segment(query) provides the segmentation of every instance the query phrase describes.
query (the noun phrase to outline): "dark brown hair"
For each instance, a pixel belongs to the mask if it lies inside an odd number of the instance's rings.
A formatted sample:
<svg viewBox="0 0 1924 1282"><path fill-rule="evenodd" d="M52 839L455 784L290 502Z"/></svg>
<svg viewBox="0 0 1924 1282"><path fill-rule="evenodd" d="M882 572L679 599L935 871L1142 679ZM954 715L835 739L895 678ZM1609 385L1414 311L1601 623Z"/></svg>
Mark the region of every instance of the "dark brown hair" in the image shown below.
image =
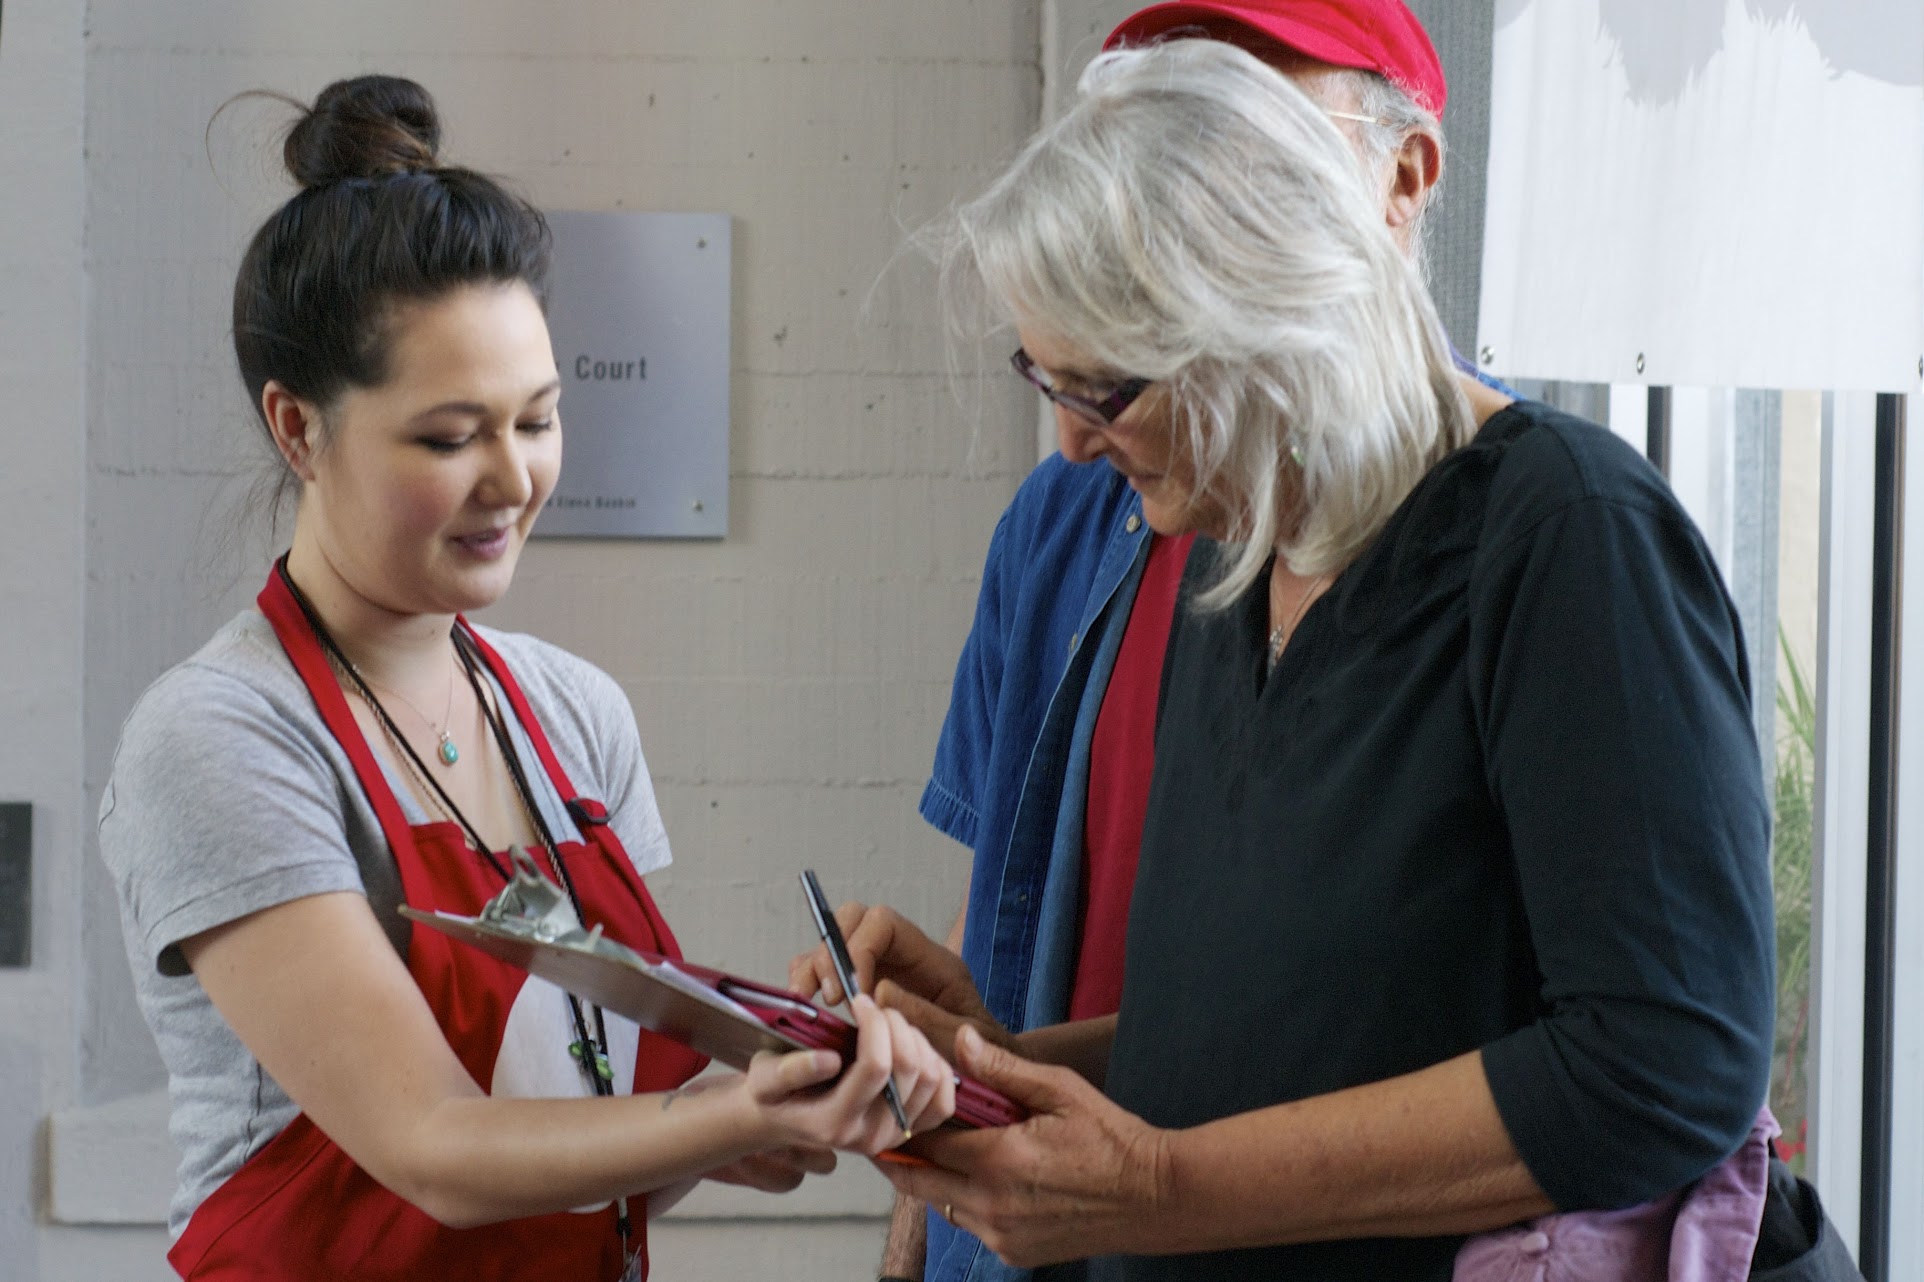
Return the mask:
<svg viewBox="0 0 1924 1282"><path fill-rule="evenodd" d="M545 305L550 245L547 223L533 206L483 174L439 164L440 122L431 96L407 79L373 74L330 84L292 126L284 145L284 163L301 188L255 234L238 271L233 301L233 336L240 373L258 415L265 383L274 379L296 396L326 409L348 387L378 387L386 378L393 314L398 304L432 301L466 285L524 282Z"/></svg>

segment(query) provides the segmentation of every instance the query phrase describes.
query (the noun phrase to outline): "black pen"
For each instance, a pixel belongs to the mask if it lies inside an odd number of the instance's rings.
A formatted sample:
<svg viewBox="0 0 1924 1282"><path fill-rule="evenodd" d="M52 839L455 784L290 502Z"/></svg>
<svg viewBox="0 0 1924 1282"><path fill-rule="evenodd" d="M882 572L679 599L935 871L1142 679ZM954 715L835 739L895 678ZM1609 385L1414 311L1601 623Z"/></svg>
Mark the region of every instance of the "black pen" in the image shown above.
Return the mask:
<svg viewBox="0 0 1924 1282"><path fill-rule="evenodd" d="M857 986L853 963L842 934L813 870L808 868L800 877L819 936L827 947L846 1001L853 1014L853 998L861 993ZM912 1131L892 1075L884 1086L884 1097L902 1130L905 1139L912 1138Z"/></svg>

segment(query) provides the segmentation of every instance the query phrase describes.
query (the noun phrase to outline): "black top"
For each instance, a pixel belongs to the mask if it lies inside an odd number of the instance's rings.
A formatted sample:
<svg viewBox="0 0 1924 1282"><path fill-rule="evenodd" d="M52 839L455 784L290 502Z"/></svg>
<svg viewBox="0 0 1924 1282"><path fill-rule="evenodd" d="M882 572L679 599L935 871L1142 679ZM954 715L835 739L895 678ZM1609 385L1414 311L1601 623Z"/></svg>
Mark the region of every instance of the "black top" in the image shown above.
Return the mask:
<svg viewBox="0 0 1924 1282"><path fill-rule="evenodd" d="M1107 1081L1113 1099L1158 1126L1180 1127L1410 1072L1480 1047L1502 1120L1536 1180L1563 1210L1636 1204L1695 1179L1744 1139L1767 1086L1775 982L1767 811L1739 623L1706 546L1658 473L1606 430L1523 402L1494 416L1471 445L1442 461L1399 508L1381 535L1308 612L1272 675L1267 668L1267 575L1225 612L1182 615L1172 636L1153 783L1129 928L1123 1007ZM1216 1254L1100 1262L1096 1276L1142 1279L1448 1280L1459 1237L1354 1241ZM1215 548L1199 542L1189 578L1208 573Z"/></svg>

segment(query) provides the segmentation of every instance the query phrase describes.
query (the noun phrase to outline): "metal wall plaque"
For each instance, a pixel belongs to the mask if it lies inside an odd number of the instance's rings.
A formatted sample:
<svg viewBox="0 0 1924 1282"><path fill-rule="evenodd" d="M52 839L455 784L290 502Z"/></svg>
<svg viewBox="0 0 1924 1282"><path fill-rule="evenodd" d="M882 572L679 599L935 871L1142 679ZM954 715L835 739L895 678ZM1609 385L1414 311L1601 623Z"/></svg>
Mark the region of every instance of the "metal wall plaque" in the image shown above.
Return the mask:
<svg viewBox="0 0 1924 1282"><path fill-rule="evenodd" d="M536 537L719 538L726 535L729 446L731 278L731 223L728 215L606 212L550 212L554 249L549 322L562 384L563 464L559 482L533 532Z"/></svg>

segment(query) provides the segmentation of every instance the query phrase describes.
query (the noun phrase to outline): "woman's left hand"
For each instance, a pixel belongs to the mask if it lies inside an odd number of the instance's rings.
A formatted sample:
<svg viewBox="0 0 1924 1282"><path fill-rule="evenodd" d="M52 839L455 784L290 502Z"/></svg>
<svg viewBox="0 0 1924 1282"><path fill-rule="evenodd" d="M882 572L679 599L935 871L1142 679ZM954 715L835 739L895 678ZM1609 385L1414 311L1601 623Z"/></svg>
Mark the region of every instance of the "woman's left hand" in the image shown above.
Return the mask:
<svg viewBox="0 0 1924 1282"><path fill-rule="evenodd" d="M1148 1246L1169 1199L1168 1133L1152 1127L1116 1106L1073 1070L1033 1063L986 1041L966 1026L956 1039L960 1070L1028 1108L1032 1115L1022 1123L1002 1128L933 1134L919 1138L913 1151L934 1163L933 1167L886 1163L880 1167L899 1191L925 1202L977 1237L1008 1264L1029 1268L1093 1255L1132 1252Z"/></svg>

